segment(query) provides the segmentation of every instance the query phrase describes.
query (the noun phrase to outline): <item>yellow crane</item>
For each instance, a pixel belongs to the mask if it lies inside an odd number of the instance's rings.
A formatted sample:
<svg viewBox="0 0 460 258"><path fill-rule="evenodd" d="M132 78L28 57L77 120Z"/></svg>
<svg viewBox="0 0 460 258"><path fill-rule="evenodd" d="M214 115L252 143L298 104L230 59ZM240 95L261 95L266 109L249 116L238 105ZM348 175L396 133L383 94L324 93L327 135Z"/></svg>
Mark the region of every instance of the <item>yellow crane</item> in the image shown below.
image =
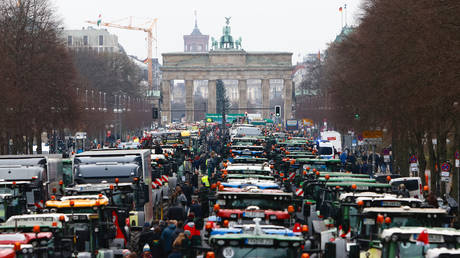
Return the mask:
<svg viewBox="0 0 460 258"><path fill-rule="evenodd" d="M143 24L145 26L133 26L133 17L128 17L116 21L119 22L128 19L129 21L128 25L118 24L114 22L86 21L87 23L96 25L101 26L116 28L130 30L135 30L140 31L147 32L148 46L148 58L147 62L148 66L148 78L149 90L153 90L153 86L152 83L153 79L152 58L152 47L153 41L154 39L156 44L157 40L157 36L153 36L154 31L156 35L157 18L149 19Z"/></svg>

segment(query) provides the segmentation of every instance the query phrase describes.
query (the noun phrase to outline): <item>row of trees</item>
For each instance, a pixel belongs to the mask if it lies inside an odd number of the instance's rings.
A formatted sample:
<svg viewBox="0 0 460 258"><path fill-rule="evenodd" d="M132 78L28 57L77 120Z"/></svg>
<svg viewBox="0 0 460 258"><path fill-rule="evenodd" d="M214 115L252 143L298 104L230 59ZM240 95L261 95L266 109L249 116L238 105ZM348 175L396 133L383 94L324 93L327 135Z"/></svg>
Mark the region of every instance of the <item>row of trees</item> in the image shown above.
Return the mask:
<svg viewBox="0 0 460 258"><path fill-rule="evenodd" d="M0 153L32 153L32 145L36 143L40 152L42 132L58 131L61 136L64 132L87 131L97 137L104 127L122 118L125 122L125 129L140 127L141 123L150 117L150 108L146 106L146 100L142 98L144 89L140 87L141 71L125 54L107 55L81 51L73 53L67 49L60 35L62 28L47 0L5 0L0 2L0 64L0 107ZM99 99L98 107L94 109L95 96L104 96L104 103ZM89 102L88 91L94 94ZM114 116L114 110L119 111L122 110Z"/></svg>
<svg viewBox="0 0 460 258"><path fill-rule="evenodd" d="M377 129L385 129L390 137L396 165L402 175L408 175L408 156L415 153L419 158L422 175L427 167L432 171L431 189L438 189L440 164L448 160L453 161L454 150L460 150L460 87L459 82L460 60L458 45L460 41L460 2L455 0L434 1L428 0L366 0L363 5L359 26L330 45L320 76L323 94L329 96L332 101L332 112L328 114L337 127L345 131L353 128L358 131Z"/></svg>
<svg viewBox="0 0 460 258"><path fill-rule="evenodd" d="M143 79L141 69L131 61L131 60L125 53L98 53L94 51L80 51L71 52L78 75L77 80L80 87L76 89L80 105L79 109L83 111L79 124L79 128L102 141L106 137L104 131L110 130L118 138L124 138L122 132L126 132L140 128L147 125L146 123L151 120L151 109L145 96L147 85Z"/></svg>
<svg viewBox="0 0 460 258"><path fill-rule="evenodd" d="M33 139L40 141L41 132L61 127L72 127L79 116L74 108L76 104L74 93L76 74L71 58L58 36L59 29L56 19L51 11L47 1L25 1L7 0L0 3L0 52L0 89L3 94L0 95L0 153L7 153L10 144L13 148L8 151L15 153L19 152L23 153L31 152Z"/></svg>

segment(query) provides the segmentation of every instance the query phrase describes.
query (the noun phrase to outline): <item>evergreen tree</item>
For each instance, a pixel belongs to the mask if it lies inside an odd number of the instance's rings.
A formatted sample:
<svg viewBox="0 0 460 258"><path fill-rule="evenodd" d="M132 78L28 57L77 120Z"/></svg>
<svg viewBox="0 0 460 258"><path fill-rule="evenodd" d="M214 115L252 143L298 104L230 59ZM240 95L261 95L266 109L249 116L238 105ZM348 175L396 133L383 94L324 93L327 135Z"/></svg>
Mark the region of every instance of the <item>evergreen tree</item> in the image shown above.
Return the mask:
<svg viewBox="0 0 460 258"><path fill-rule="evenodd" d="M230 102L228 97L226 93L226 90L224 84L222 80L217 80L216 85L216 109L217 113L222 115L222 124L220 133L223 138L226 133L226 129L225 125L226 123L226 114L227 114L230 107Z"/></svg>
<svg viewBox="0 0 460 258"><path fill-rule="evenodd" d="M227 114L230 107L230 101L226 93L226 90L224 84L222 80L217 80L216 85L216 110L218 114Z"/></svg>

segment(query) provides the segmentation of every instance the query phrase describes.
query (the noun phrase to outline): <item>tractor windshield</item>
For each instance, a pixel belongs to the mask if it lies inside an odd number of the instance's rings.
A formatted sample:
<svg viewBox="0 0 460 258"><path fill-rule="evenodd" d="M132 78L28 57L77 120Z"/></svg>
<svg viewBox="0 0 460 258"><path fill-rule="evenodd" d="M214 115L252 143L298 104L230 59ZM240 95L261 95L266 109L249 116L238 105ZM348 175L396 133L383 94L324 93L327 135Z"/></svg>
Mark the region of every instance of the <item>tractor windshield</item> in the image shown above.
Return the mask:
<svg viewBox="0 0 460 258"><path fill-rule="evenodd" d="M236 199L232 199L228 198L225 202L224 207L232 209L245 209L250 206L256 206L264 210L283 210L288 208L290 197L285 197L257 195L241 195Z"/></svg>
<svg viewBox="0 0 460 258"><path fill-rule="evenodd" d="M226 247L220 248L217 252L217 258L230 257L240 257L253 258L257 257L272 258L284 258L286 257L291 258L299 256L299 251L294 248L282 248L260 247L250 247L252 246L234 247Z"/></svg>

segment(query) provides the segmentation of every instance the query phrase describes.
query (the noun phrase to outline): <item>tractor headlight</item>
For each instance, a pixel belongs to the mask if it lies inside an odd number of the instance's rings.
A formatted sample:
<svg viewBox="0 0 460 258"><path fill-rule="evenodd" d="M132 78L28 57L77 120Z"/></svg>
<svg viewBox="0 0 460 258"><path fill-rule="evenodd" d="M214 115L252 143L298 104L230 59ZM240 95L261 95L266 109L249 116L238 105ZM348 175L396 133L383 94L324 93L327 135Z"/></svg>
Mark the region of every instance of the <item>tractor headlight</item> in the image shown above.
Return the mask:
<svg viewBox="0 0 460 258"><path fill-rule="evenodd" d="M398 240L398 235L392 235L391 238L392 241L395 242Z"/></svg>

